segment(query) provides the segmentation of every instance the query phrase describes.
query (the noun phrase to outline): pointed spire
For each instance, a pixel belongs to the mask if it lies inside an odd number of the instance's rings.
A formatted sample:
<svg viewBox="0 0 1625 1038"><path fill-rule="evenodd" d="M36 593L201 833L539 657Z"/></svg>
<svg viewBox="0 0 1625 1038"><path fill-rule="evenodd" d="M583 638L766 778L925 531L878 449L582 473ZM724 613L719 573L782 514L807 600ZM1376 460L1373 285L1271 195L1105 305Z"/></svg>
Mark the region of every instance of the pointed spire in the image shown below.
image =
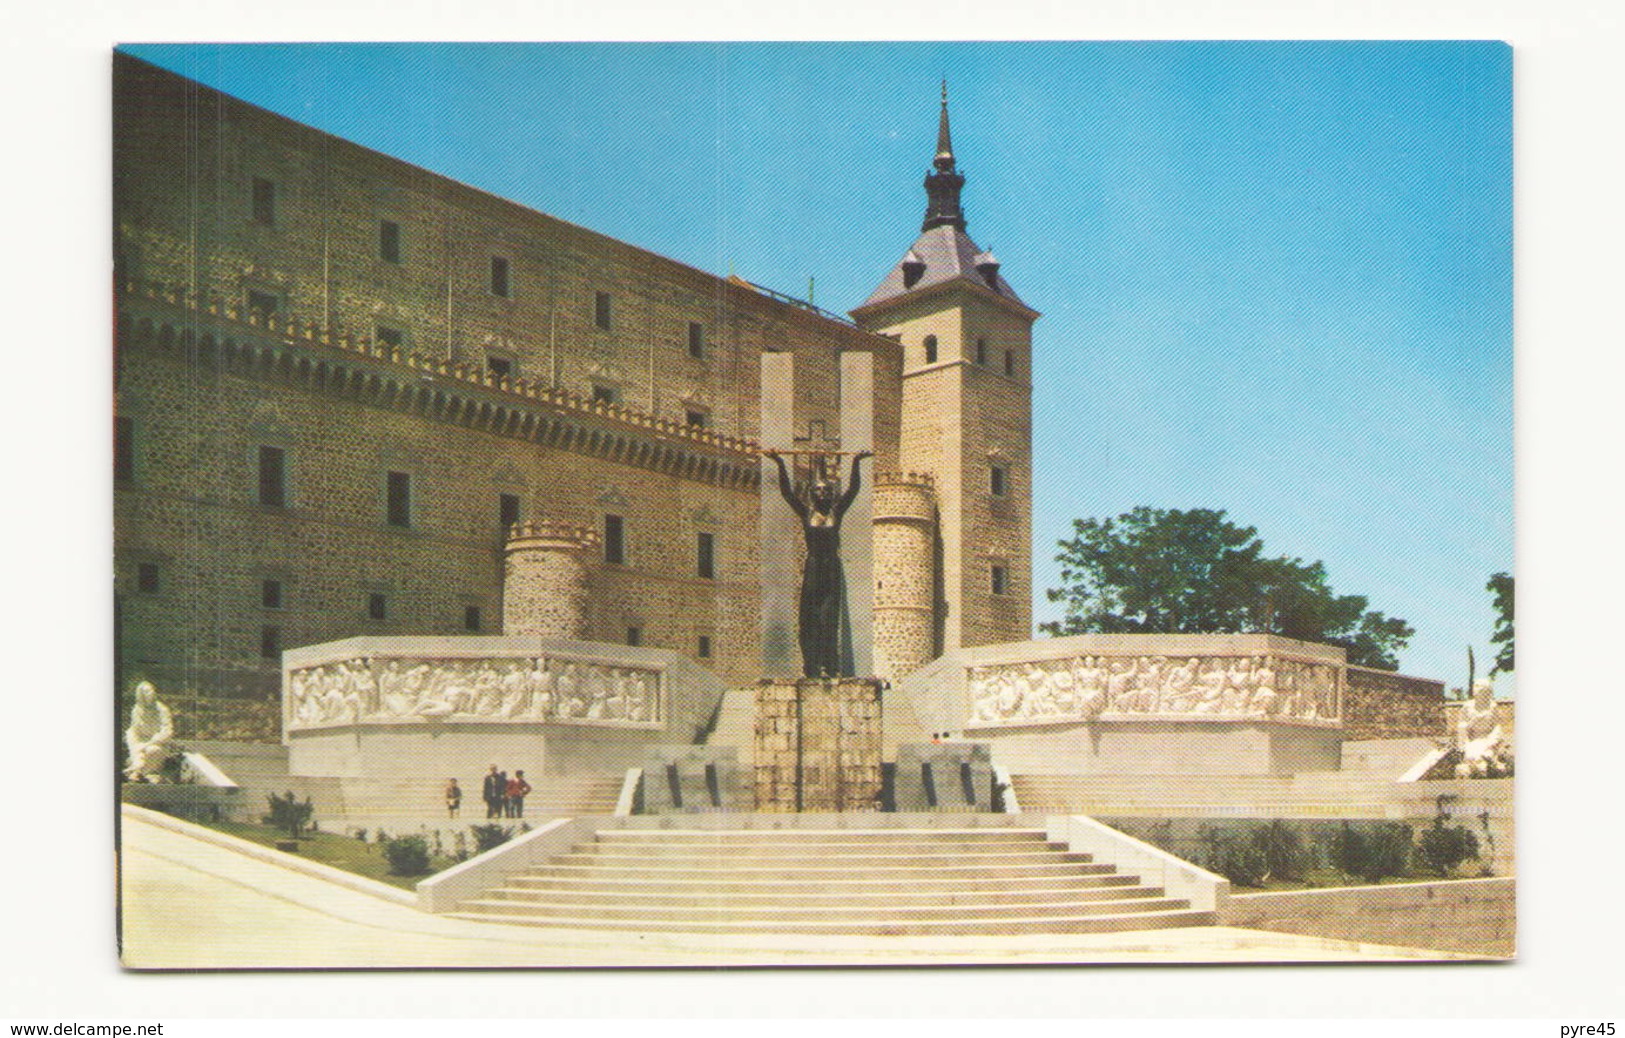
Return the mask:
<svg viewBox="0 0 1625 1038"><path fill-rule="evenodd" d="M944 77L941 87L941 105L937 149L933 165L941 172L953 172L955 163L951 139L946 81Z"/></svg>
<svg viewBox="0 0 1625 1038"><path fill-rule="evenodd" d="M924 185L928 195L928 205L922 229L928 231L935 227L950 225L963 232L966 224L960 203L960 193L965 181L956 169L949 126L946 80L942 81L942 96L937 147L932 170L927 173Z"/></svg>

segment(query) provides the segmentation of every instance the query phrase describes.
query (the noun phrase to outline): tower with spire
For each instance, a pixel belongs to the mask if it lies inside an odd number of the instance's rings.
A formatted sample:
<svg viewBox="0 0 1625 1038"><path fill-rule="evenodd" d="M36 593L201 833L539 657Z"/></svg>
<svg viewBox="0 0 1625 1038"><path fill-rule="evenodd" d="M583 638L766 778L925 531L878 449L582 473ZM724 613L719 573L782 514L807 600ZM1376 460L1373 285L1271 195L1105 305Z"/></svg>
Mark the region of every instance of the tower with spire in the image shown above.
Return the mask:
<svg viewBox="0 0 1625 1038"><path fill-rule="evenodd" d="M927 203L921 232L864 303L850 313L860 328L898 339L903 352L899 469L929 475L935 487L937 511L933 619L936 654L965 647L1031 638L1031 329L1039 313L1023 302L1003 275L999 261L969 238L961 195L967 179L958 171L950 127L947 87L943 82L936 151L924 181Z"/></svg>

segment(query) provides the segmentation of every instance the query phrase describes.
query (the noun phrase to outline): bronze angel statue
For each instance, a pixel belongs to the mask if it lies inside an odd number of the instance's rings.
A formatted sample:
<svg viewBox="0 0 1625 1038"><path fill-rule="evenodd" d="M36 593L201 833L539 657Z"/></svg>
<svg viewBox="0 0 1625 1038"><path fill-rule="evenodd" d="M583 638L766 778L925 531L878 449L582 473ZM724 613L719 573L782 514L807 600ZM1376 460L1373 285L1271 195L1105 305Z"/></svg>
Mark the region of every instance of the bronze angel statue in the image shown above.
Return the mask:
<svg viewBox="0 0 1625 1038"><path fill-rule="evenodd" d="M804 498L797 493L782 455L772 450L763 453L777 464L780 494L801 520L806 550L799 604L799 639L805 676L814 677L842 676L840 637L844 582L839 535L842 519L861 489L860 462L873 454L867 450L854 455L846 491L842 493L837 469L833 477L825 475L821 465L810 481Z"/></svg>

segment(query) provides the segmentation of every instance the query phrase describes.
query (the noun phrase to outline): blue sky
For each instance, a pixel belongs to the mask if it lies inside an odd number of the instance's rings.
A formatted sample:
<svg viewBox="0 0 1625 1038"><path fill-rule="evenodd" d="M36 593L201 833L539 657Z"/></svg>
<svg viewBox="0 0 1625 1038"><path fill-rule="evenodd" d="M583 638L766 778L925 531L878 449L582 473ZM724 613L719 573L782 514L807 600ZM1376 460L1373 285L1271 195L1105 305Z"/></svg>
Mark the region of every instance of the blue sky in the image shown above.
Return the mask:
<svg viewBox="0 0 1625 1038"><path fill-rule="evenodd" d="M1401 669L1461 684L1468 644L1486 661L1493 617L1484 580L1512 566L1511 51L1497 43L1290 43L131 46L131 52L288 116L694 266L804 295L813 276L818 304L841 312L860 303L917 234L935 129L938 78L947 76L971 237L998 253L1010 282L1043 316L1034 331L1035 610L1040 620L1059 615L1041 591L1055 582L1054 545L1076 516L1110 516L1140 505L1223 508L1259 530L1269 551L1325 561L1333 585L1417 626Z"/></svg>

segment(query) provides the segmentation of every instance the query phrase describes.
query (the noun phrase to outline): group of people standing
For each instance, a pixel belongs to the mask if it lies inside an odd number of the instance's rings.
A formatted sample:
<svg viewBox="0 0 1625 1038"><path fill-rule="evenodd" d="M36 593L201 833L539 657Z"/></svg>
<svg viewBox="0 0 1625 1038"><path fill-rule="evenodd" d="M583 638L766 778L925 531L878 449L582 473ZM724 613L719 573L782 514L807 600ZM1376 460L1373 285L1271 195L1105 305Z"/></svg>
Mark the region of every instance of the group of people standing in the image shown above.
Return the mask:
<svg viewBox="0 0 1625 1038"><path fill-rule="evenodd" d="M482 795L487 807L486 818L523 818L525 798L533 789L525 779L523 769L517 769L511 777L493 764L483 781ZM449 817L457 819L462 799L462 791L454 777L448 780L445 791L446 805Z"/></svg>

